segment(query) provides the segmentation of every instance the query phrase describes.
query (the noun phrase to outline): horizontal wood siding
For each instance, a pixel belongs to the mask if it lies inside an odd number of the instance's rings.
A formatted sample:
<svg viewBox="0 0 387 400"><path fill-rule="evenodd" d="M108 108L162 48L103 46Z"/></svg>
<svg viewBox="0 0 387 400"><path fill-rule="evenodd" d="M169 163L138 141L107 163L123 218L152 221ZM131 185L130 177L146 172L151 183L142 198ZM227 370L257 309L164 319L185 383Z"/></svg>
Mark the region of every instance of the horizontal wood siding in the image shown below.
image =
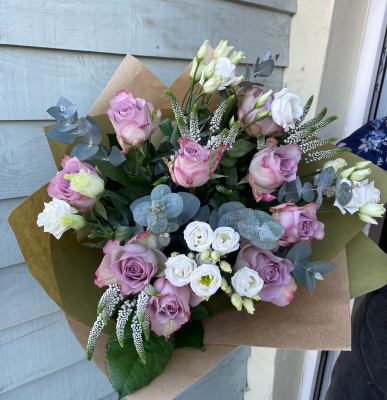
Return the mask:
<svg viewBox="0 0 387 400"><path fill-rule="evenodd" d="M215 46L221 39L227 38L237 49L244 47L248 62L253 62L258 54L263 54L269 47L275 56L277 65L286 66L288 62L290 15L244 4L221 0L198 0L194 3L190 0L133 0L129 1L121 0L99 0L78 2L58 0L35 0L33 8L27 0L2 0L2 20L0 27L0 44L3 44L121 54L129 53L136 56L184 59L191 59L206 37ZM18 25L25 29L15 29Z"/></svg>
<svg viewBox="0 0 387 400"><path fill-rule="evenodd" d="M83 351L71 332L62 312L47 295L28 270L11 229L6 220L11 210L37 189L50 180L56 170L42 127L52 122L45 110L56 103L61 94L79 106L79 115L84 116L107 83L127 52L135 55L166 84L170 85L185 67L206 37L215 46L220 39L228 39L230 44L246 52L246 62L251 63L270 48L276 65L273 75L262 82L268 87L281 89L283 67L287 66L290 19L296 8L296 0L243 0L239 1L199 0L194 3L188 0L113 0L109 1L37 0L32 3L26 0L0 0L0 239L0 303L2 307L0 323L0 400L70 400L112 400L116 398L109 382L93 364L85 361ZM182 399L199 398L204 400L216 398L210 388L215 384L224 399L241 399L245 381L247 348L240 348L196 384L178 397ZM243 64L238 71L243 74ZM233 379L223 378L232 375Z"/></svg>

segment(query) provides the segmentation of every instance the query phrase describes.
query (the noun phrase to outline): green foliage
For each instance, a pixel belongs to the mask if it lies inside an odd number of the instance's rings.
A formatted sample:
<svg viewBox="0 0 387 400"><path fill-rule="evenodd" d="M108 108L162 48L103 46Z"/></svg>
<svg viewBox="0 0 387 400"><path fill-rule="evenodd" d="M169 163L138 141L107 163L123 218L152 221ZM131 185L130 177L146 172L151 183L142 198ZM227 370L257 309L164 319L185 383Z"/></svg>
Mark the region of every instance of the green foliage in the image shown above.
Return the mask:
<svg viewBox="0 0 387 400"><path fill-rule="evenodd" d="M204 351L203 341L204 331L201 321L197 320L193 320L181 326L179 330L175 332L175 348L184 348L184 347L200 349L200 350Z"/></svg>
<svg viewBox="0 0 387 400"><path fill-rule="evenodd" d="M144 365L136 350L131 333L130 324L126 325L124 337L124 347L120 346L115 331L110 337L107 347L106 358L108 374L113 387L119 393L119 398L123 398L127 394L137 390L149 384L155 377L161 373L170 359L174 346L174 338L172 334L167 341L163 336L159 337L151 331L149 341L144 341L145 356L147 361Z"/></svg>
<svg viewBox="0 0 387 400"><path fill-rule="evenodd" d="M191 313L190 318L191 320L195 321L199 321L209 319L209 314L203 304L199 304L199 305L190 308Z"/></svg>

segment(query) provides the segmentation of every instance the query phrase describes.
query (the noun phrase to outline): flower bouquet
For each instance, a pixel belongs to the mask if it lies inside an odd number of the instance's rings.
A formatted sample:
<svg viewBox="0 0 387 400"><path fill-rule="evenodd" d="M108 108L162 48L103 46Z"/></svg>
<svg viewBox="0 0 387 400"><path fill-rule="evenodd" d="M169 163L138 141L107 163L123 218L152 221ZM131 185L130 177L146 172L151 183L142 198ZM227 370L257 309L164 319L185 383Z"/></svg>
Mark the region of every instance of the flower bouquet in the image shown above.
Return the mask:
<svg viewBox="0 0 387 400"><path fill-rule="evenodd" d="M360 232L364 222L376 223L375 217L383 216L387 193L384 171L331 144L336 138L317 139L314 135L337 118L326 117L326 109L310 120L306 119L313 97L302 107L300 99L285 88L278 92L263 89L258 78L270 75L274 64L269 52L242 75L236 74L236 66L244 57L243 51L234 51L222 40L213 52L205 41L190 66L168 89L137 60L127 56L87 116L79 119L76 106L64 98L46 111L58 121L45 132L60 171L52 180L13 211L9 219L30 270L51 297L65 312L72 330L85 349L87 359L92 359L105 371L120 397L137 390L139 398L157 392L169 399L209 370L238 344L305 349L348 349L350 345L349 298L383 286L385 255ZM178 382L172 389L168 383L168 376ZM366 264L371 253L374 265Z"/></svg>

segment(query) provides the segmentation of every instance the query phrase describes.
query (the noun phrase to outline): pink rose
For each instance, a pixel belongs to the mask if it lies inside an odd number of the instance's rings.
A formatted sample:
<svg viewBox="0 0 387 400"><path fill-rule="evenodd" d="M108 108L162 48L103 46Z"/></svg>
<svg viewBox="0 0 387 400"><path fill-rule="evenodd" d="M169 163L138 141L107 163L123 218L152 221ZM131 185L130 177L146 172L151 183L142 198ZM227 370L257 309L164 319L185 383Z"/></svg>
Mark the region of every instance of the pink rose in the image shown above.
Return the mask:
<svg viewBox="0 0 387 400"><path fill-rule="evenodd" d="M256 153L251 162L249 169L248 179L253 191L254 197L257 202L263 199L264 193L270 193L280 186L285 182L296 180L296 174L299 162L301 158L301 152L298 144L291 144L277 147L277 141L274 137L270 137L266 143L266 147Z"/></svg>
<svg viewBox="0 0 387 400"><path fill-rule="evenodd" d="M121 247L118 240L109 240L103 249L105 255L99 267L96 272L97 277L94 282L98 287L108 286L110 284L119 284L123 295L135 294L141 292L144 287L149 284L152 277L157 273L159 266L163 266L167 260L166 255L155 249L151 250L142 244L136 243L129 243Z"/></svg>
<svg viewBox="0 0 387 400"><path fill-rule="evenodd" d="M116 132L117 139L122 149L121 153L126 153L130 150L137 148L153 134L159 125L161 118L161 113L160 109L155 111L152 103L140 98L134 98L131 93L122 90L117 92L115 97L110 100L111 108L107 112L110 119Z"/></svg>
<svg viewBox="0 0 387 400"><path fill-rule="evenodd" d="M146 314L150 317L151 330L159 336L164 336L168 340L169 336L189 320L190 312L190 306L197 306L202 300L202 298L193 294L190 290L189 286L177 287L171 284L167 279L163 277L156 280L153 286L161 295L160 297L151 297L146 310Z"/></svg>
<svg viewBox="0 0 387 400"><path fill-rule="evenodd" d="M265 105L249 113L257 99L265 93L262 89L257 86L254 86L246 91L243 101L237 112L238 118L241 122L241 128L251 123L255 119L256 114L269 110L274 98L273 94L269 97ZM260 121L254 123L247 128L246 127L246 132L251 136L256 138L259 133L263 134L265 136L271 135L275 133L281 134L283 129L283 128L275 123L271 117L268 117ZM244 118L243 118L248 112L249 114Z"/></svg>
<svg viewBox="0 0 387 400"><path fill-rule="evenodd" d="M76 157L71 157L65 154L61 164L63 169L57 173L55 177L51 179L47 190L50 197L66 201L67 203L76 208L82 213L88 212L98 200L98 198L91 198L74 191L71 188L71 181L63 178L67 174L77 174L82 170L96 176L99 176L95 169L91 166L82 162Z"/></svg>
<svg viewBox="0 0 387 400"><path fill-rule="evenodd" d="M310 203L304 206L300 207L297 206L292 203L285 203L270 209L273 219L285 228L285 232L279 242L280 246L287 247L292 246L303 240L304 240L311 244L311 239L314 238L320 240L324 239L324 224L317 220L316 212L317 204L315 203Z"/></svg>
<svg viewBox="0 0 387 400"><path fill-rule="evenodd" d="M170 162L164 160L169 166L169 170L173 181L177 184L187 188L192 187L198 187L204 185L210 178L210 177L214 172L224 152L229 147L226 145L221 145L215 150L208 149L204 148L199 144L184 138L179 138L178 141L180 148L176 154L172 156Z"/></svg>
<svg viewBox="0 0 387 400"><path fill-rule="evenodd" d="M258 294L263 301L272 303L279 306L287 306L293 298L294 293L297 288L295 281L290 272L294 270L294 265L290 260L281 258L276 256L269 250L263 250L256 247L248 241L243 241L234 267L234 271L239 270L246 266L256 271L261 278L263 279L264 283L263 287Z"/></svg>

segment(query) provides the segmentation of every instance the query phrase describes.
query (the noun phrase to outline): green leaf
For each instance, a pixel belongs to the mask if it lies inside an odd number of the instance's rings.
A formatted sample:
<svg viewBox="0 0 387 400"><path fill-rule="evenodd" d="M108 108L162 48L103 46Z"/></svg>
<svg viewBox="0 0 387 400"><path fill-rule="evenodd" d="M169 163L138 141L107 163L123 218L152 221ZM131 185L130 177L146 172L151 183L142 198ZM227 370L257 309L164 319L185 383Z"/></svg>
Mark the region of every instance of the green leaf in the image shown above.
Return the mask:
<svg viewBox="0 0 387 400"><path fill-rule="evenodd" d="M312 253L312 249L310 245L304 241L300 241L298 244L291 248L286 257L286 258L290 260L294 263L299 260L307 260L310 256Z"/></svg>
<svg viewBox="0 0 387 400"><path fill-rule="evenodd" d="M116 227L115 234L115 239L119 240L120 241L124 241L130 238L136 229L136 227L134 226L123 226L119 225Z"/></svg>
<svg viewBox="0 0 387 400"><path fill-rule="evenodd" d="M228 154L224 155L223 156L220 162L220 165L224 167L228 167L229 168L234 166L238 161L238 159L236 158L231 158L226 155Z"/></svg>
<svg viewBox="0 0 387 400"><path fill-rule="evenodd" d="M234 165L234 167L223 167L223 171L224 173L227 177L227 184L229 187L232 186L236 185L238 182L238 178L237 169Z"/></svg>
<svg viewBox="0 0 387 400"><path fill-rule="evenodd" d="M105 209L101 202L99 201L97 201L94 205L93 207L96 212L100 215L106 220L108 220L107 214Z"/></svg>
<svg viewBox="0 0 387 400"><path fill-rule="evenodd" d="M203 304L200 304L195 307L191 307L190 310L191 312L190 319L195 321L199 321L209 319L209 314Z"/></svg>
<svg viewBox="0 0 387 400"><path fill-rule="evenodd" d="M101 160L88 160L88 163L98 168L101 173L107 177L111 179L116 181L125 186L130 186L130 182L129 178L123 169L118 167L113 166L110 162Z"/></svg>
<svg viewBox="0 0 387 400"><path fill-rule="evenodd" d="M115 146L122 150L122 149L117 139L117 137L115 133L108 133L107 135L109 142L109 147L113 147Z"/></svg>
<svg viewBox="0 0 387 400"><path fill-rule="evenodd" d="M168 118L167 118L159 124L159 127L163 134L168 137L171 137L173 132L173 126L170 119Z"/></svg>
<svg viewBox="0 0 387 400"><path fill-rule="evenodd" d="M180 348L185 347L192 348L196 348L204 351L203 340L204 330L201 322L192 320L192 321L185 324L181 326L179 330L175 332L175 348Z"/></svg>
<svg viewBox="0 0 387 400"><path fill-rule="evenodd" d="M135 149L130 151L126 154L126 164L129 171L131 173L134 175L137 175L138 173L138 161L139 163L138 156L138 151L139 150Z"/></svg>
<svg viewBox="0 0 387 400"><path fill-rule="evenodd" d="M208 204L214 208L218 210L221 205L230 201L230 197L224 194L220 193L215 193L209 201Z"/></svg>
<svg viewBox="0 0 387 400"><path fill-rule="evenodd" d="M333 264L325 261L314 261L309 264L308 269L315 271L321 274L325 274L331 271L336 268L336 265Z"/></svg>
<svg viewBox="0 0 387 400"><path fill-rule="evenodd" d="M241 157L248 153L254 149L256 149L256 145L254 143L241 139L239 139L233 144L231 149L227 150L227 153L226 153L229 158L236 159Z"/></svg>
<svg viewBox="0 0 387 400"><path fill-rule="evenodd" d="M142 362L136 350L131 336L125 338L123 348L118 342L115 331L110 338L107 347L106 358L108 374L113 387L118 393L120 398L149 384L155 377L161 373L170 359L174 346L174 339L172 334L167 342L163 336L158 336L151 331L149 341L144 340L144 344L146 364Z"/></svg>
<svg viewBox="0 0 387 400"><path fill-rule="evenodd" d="M83 243L83 246L90 248L102 248L106 245L107 241L107 239L106 239L99 242L94 243L90 242Z"/></svg>

